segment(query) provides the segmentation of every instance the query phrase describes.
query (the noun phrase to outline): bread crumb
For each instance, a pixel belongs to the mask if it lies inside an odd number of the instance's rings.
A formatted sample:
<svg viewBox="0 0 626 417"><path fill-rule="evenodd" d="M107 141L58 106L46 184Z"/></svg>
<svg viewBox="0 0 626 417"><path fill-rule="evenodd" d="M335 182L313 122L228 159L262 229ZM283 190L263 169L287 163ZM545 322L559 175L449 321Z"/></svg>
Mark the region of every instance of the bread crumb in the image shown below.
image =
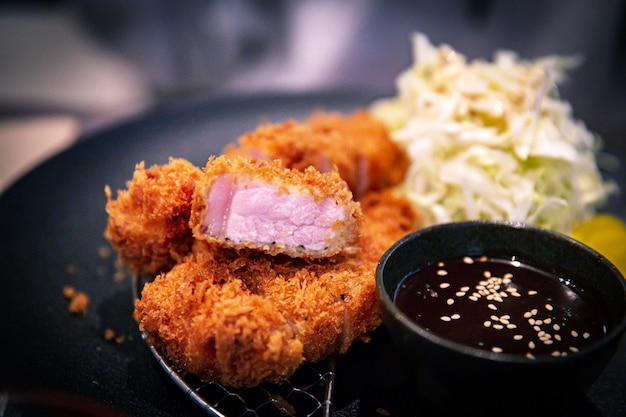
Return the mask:
<svg viewBox="0 0 626 417"><path fill-rule="evenodd" d="M72 314L86 314L88 309L90 299L88 295L84 292L78 291L72 286L66 285L63 289L63 294L65 298L71 300L68 308Z"/></svg>
<svg viewBox="0 0 626 417"><path fill-rule="evenodd" d="M113 277L114 282L118 283L124 281L127 275L127 271L126 267L123 263L119 257L117 257L114 264L115 270Z"/></svg>
<svg viewBox="0 0 626 417"><path fill-rule="evenodd" d="M119 344L124 342L126 338L125 337L124 335L117 336L114 330L110 328L106 328L104 336L106 341L114 341Z"/></svg>
<svg viewBox="0 0 626 417"><path fill-rule="evenodd" d="M111 255L111 249L107 246L103 246L105 245L98 247L98 253L101 259L109 259Z"/></svg>
<svg viewBox="0 0 626 417"><path fill-rule="evenodd" d="M105 335L104 333L105 340L110 341L114 339L115 339L115 332L114 330L110 328L106 328L105 331Z"/></svg>
<svg viewBox="0 0 626 417"><path fill-rule="evenodd" d="M85 293L81 292L77 292L75 296L71 300L69 307L69 311L73 314L86 314L88 309L89 301L89 297Z"/></svg>
<svg viewBox="0 0 626 417"><path fill-rule="evenodd" d="M76 291L74 287L67 285L63 287L63 293L65 298L69 299L73 298L76 294Z"/></svg>

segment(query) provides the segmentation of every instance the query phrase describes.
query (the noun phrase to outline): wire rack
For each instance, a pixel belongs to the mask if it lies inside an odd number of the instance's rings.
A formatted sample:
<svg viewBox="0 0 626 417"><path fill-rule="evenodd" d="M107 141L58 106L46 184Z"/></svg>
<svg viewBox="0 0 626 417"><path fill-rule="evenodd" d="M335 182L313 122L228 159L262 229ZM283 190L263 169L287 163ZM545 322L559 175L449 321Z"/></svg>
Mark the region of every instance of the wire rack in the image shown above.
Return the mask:
<svg viewBox="0 0 626 417"><path fill-rule="evenodd" d="M167 356L149 343L144 332L143 337L153 355L168 375L185 394L210 415L217 417L245 417L288 416L329 417L331 413L333 385L334 385L336 356L331 356L327 360L317 363L305 363L287 380L280 384L263 384L254 387L234 389L215 382L204 382L176 367ZM142 287L148 280L141 277L134 277L133 293L135 298L140 297Z"/></svg>

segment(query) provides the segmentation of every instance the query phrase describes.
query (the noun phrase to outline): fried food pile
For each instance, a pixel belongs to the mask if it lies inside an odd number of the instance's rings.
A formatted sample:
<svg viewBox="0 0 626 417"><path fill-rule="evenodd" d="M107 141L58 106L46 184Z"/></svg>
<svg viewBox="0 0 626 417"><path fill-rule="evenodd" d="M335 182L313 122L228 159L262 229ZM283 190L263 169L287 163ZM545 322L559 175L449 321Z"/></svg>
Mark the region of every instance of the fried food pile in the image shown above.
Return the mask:
<svg viewBox="0 0 626 417"><path fill-rule="evenodd" d="M381 323L374 273L379 258L392 243L420 226L420 217L403 197L396 195L394 188L403 178L407 158L388 138L385 129L364 110L351 114L315 113L304 123L293 121L263 125L244 135L224 150L224 156L211 156L203 170L182 159L171 159L167 164L150 167L138 164L126 190L118 190L116 199L106 186L108 222L105 234L120 257L134 274L156 277L144 287L133 316L152 345L169 356L177 366L201 378L233 387L253 386L266 382L278 383L290 377L304 361L316 362L335 352L345 353L354 342L362 340Z"/></svg>

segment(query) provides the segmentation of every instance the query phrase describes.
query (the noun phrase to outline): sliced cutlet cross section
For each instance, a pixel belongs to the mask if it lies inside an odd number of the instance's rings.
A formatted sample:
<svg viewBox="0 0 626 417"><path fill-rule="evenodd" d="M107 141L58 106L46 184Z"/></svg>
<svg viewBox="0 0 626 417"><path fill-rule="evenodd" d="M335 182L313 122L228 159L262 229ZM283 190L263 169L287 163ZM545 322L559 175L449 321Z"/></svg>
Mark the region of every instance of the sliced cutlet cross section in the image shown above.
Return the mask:
<svg viewBox="0 0 626 417"><path fill-rule="evenodd" d="M311 166L302 171L283 167L280 161L263 161L242 157L219 156L210 158L194 193L190 225L196 239L211 241L235 248L249 248L261 250L273 255L284 254L294 257L321 258L332 256L350 247L358 241L363 214L359 204L353 200L351 190L335 170L323 174Z"/></svg>

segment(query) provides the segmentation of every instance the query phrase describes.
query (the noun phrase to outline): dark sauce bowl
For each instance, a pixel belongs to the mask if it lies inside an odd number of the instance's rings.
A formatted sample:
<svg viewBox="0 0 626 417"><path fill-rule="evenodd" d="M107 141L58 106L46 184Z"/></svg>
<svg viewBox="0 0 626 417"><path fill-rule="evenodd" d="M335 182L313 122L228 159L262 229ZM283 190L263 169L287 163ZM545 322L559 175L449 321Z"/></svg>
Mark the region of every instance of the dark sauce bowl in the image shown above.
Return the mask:
<svg viewBox="0 0 626 417"><path fill-rule="evenodd" d="M583 394L601 374L617 350L626 329L626 281L616 267L600 254L575 240L558 233L520 223L492 221L469 221L437 225L420 230L404 237L387 250L379 262L376 273L377 290L382 305L383 321L400 354L404 356L418 397L431 402L438 410L458 406L466 412L468 404L485 411L490 407L506 415L502 407L524 407L572 399ZM539 356L533 359L520 354L501 353L469 346L440 336L417 324L398 308L394 300L395 294L404 279L419 270L446 259L482 255L497 257L511 257L550 274L568 273L577 289L592 297L605 320L606 332L601 339L567 356Z"/></svg>

